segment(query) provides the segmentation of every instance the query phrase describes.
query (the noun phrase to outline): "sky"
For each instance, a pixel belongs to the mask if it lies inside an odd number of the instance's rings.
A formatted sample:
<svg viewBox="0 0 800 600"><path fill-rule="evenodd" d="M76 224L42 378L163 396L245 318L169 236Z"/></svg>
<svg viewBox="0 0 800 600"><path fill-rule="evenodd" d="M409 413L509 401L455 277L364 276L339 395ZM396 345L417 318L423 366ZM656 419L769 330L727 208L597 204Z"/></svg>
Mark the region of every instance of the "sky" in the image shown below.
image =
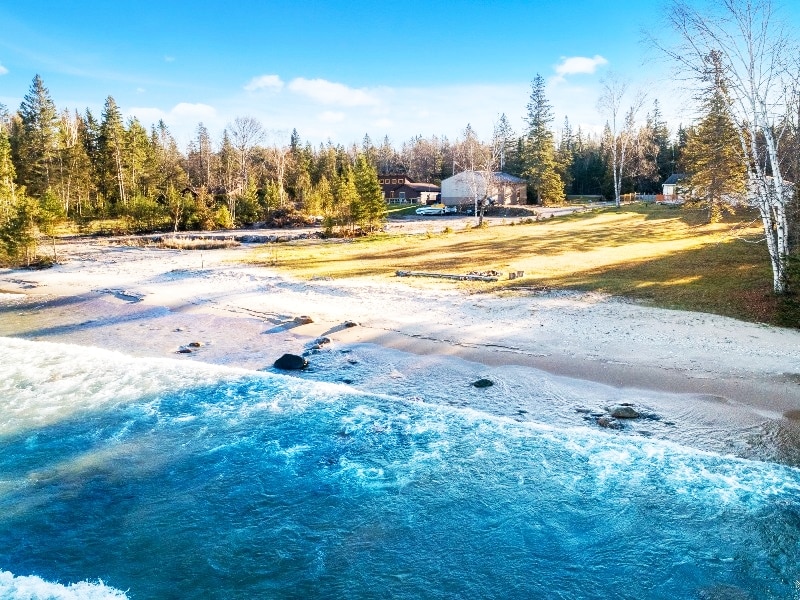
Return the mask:
<svg viewBox="0 0 800 600"><path fill-rule="evenodd" d="M0 5L0 103L15 111L38 73L59 109L91 110L98 117L107 96L112 95L126 117L135 116L147 127L163 118L181 146L192 140L201 121L216 140L236 117L254 117L261 122L272 143L285 143L295 128L303 142L361 143L366 133L377 145L387 136L396 147L416 136L445 136L454 141L468 124L486 141L503 113L517 133L522 131L531 82L538 73L545 79L558 130L567 116L573 128L598 131L606 119L596 108L603 78L613 74L629 82L630 94L646 93L645 110L651 110L656 98L672 130L692 119L686 94L668 82L673 68L646 39L648 33L664 35L664 0L408 0L394 4L369 1L244 1L120 0L113 2L4 0Z"/></svg>

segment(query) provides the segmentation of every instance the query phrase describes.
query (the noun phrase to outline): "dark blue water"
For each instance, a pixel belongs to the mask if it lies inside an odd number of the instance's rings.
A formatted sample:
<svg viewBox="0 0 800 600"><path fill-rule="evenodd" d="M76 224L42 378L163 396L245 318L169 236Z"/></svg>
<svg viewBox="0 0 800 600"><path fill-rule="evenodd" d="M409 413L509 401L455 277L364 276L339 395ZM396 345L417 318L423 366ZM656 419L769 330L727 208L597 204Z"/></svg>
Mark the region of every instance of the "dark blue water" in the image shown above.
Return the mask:
<svg viewBox="0 0 800 600"><path fill-rule="evenodd" d="M49 585L58 583L63 597L109 597L119 591L131 598L777 598L800 598L800 470L703 452L664 442L515 421L464 408L357 393L346 387L170 361L139 360L88 349L0 339L0 572L0 598L44 598ZM81 593L67 586L92 581Z"/></svg>

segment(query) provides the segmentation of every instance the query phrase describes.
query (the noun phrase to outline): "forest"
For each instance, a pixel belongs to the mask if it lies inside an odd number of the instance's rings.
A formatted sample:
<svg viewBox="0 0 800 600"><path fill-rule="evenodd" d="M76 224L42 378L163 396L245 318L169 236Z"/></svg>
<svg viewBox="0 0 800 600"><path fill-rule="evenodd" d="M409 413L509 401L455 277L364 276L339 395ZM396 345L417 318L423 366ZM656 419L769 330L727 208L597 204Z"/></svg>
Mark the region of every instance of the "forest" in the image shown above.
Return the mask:
<svg viewBox="0 0 800 600"><path fill-rule="evenodd" d="M253 117L237 117L225 128L220 139L213 139L201 122L187 147L181 150L163 120L147 129L134 115L125 120L113 97L107 97L100 116L87 110L58 109L42 79L36 75L17 112L0 105L0 225L6 260L31 257L35 228L46 234L63 221L85 230L92 223L112 222L114 231L210 230L321 217L329 230L342 233L373 230L385 214L377 173L403 171L414 181L436 183L466 168L497 170L532 179L530 198L549 204L562 202L567 195L614 196L608 149L608 134L599 136L572 129L567 118L556 136L541 76L534 81L528 122L531 130L517 134L502 114L489 141L481 141L469 123L458 138L416 135L396 148L386 136L377 146L366 134L360 144L342 145L329 142L314 147L293 130L288 143L266 142L272 135ZM656 102L633 137L622 192L657 194L664 179L681 167L680 158L686 135L681 128L674 143ZM555 187L542 183L541 171L555 179Z"/></svg>

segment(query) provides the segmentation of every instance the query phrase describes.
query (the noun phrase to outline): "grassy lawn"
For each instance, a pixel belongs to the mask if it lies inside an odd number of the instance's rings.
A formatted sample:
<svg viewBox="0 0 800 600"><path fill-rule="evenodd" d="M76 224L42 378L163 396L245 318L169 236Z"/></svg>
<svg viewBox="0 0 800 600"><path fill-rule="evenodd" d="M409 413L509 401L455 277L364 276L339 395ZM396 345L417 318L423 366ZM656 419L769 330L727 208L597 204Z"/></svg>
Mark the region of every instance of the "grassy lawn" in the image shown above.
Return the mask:
<svg viewBox="0 0 800 600"><path fill-rule="evenodd" d="M249 261L285 269L300 277L326 276L336 278L365 276L394 277L397 270L428 271L461 275L470 271L525 271L525 278L484 283L408 278L403 281L415 285L461 286L467 289L526 292L533 288L563 288L600 291L644 301L658 306L708 312L759 322L777 323L778 300L771 294L771 272L764 243L751 243L759 237L759 222L748 224L751 217L741 215L715 225L704 224L702 212L693 209L635 205L618 209L605 209L527 224L517 224L434 235L382 235L350 241L332 240L313 243L273 245L254 251Z"/></svg>

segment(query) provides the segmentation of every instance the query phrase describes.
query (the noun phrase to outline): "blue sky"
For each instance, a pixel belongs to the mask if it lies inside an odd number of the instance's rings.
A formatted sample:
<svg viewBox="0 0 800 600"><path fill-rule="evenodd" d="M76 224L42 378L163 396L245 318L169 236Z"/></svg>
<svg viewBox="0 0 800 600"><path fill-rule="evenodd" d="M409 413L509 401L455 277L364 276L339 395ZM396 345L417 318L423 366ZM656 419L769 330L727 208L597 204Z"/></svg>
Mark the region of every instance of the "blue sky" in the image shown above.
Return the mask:
<svg viewBox="0 0 800 600"><path fill-rule="evenodd" d="M258 118L276 141L283 141L295 127L304 142L359 143L367 132L377 144L386 134L396 146L416 135L445 135L454 140L468 123L486 140L501 113L505 113L516 130L521 131L532 78L539 72L548 82L548 95L556 114L556 127L568 116L573 126L599 128L603 121L596 108L600 78L612 71L631 81L631 89L648 92L647 109L657 97L672 125L689 120L681 97L662 83L670 68L642 43L642 29L662 29L663 0L544 0L483 2L423 0L389 3L363 1L295 2L116 1L106 2L8 0L0 5L0 101L14 111L38 72L59 108L92 109L98 116L106 96L112 95L127 116L135 115L147 126L162 117L182 144L189 141L201 120L216 138L237 115Z"/></svg>

